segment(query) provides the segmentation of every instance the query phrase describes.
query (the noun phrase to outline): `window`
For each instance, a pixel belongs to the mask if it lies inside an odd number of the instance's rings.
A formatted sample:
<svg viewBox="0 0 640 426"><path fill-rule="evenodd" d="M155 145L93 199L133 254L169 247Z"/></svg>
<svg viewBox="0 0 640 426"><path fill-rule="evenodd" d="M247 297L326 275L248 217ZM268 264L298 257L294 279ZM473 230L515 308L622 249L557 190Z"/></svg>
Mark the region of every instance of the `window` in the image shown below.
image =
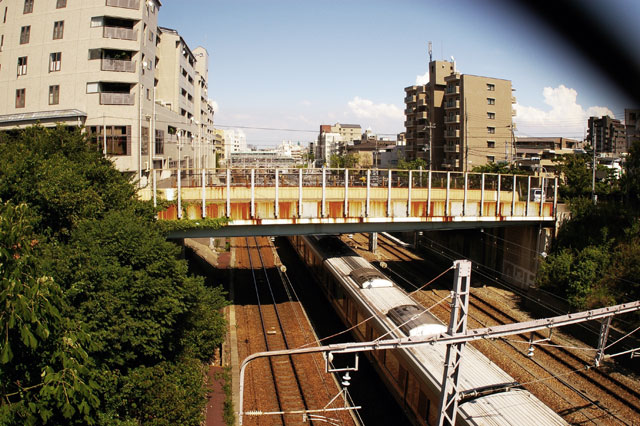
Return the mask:
<svg viewBox="0 0 640 426"><path fill-rule="evenodd" d="M493 112L487 112L487 118L490 119L495 119L495 113Z"/></svg>
<svg viewBox="0 0 640 426"><path fill-rule="evenodd" d="M8 7L5 7L4 14L3 23L6 23L7 15L7 13Z"/></svg>
<svg viewBox="0 0 640 426"><path fill-rule="evenodd" d="M64 26L64 21L56 21L55 23L54 21L53 36L53 40L61 39L63 38Z"/></svg>
<svg viewBox="0 0 640 426"><path fill-rule="evenodd" d="M495 162L495 156L487 156L487 161L490 162Z"/></svg>
<svg viewBox="0 0 640 426"><path fill-rule="evenodd" d="M67 4L67 0L57 0L56 7L57 9L64 8L65 8Z"/></svg>
<svg viewBox="0 0 640 426"><path fill-rule="evenodd" d="M496 142L491 140L490 140L488 141L487 142L487 147L490 148L495 148Z"/></svg>
<svg viewBox="0 0 640 426"><path fill-rule="evenodd" d="M100 27L104 26L104 17L100 16L96 17L92 17L91 20L90 27L94 28L95 27Z"/></svg>
<svg viewBox="0 0 640 426"><path fill-rule="evenodd" d="M86 92L88 94L94 93L98 93L99 91L99 83L95 82L90 82L92 83L87 83L87 87Z"/></svg>
<svg viewBox="0 0 640 426"><path fill-rule="evenodd" d="M54 52L50 54L50 57L49 72L55 72L60 71L61 67L61 52Z"/></svg>
<svg viewBox="0 0 640 426"><path fill-rule="evenodd" d="M53 86L49 86L49 105L55 105L59 104L59 96L60 86L58 85L51 85Z"/></svg>
<svg viewBox="0 0 640 426"><path fill-rule="evenodd" d="M163 154L164 154L164 131L162 130L156 130L155 133L155 145L154 154L158 155Z"/></svg>
<svg viewBox="0 0 640 426"><path fill-rule="evenodd" d="M487 101L488 105L495 105L495 98L487 98Z"/></svg>
<svg viewBox="0 0 640 426"><path fill-rule="evenodd" d="M21 89L17 89L16 92L16 100L15 107L18 108L24 108L25 106L25 99L26 95L25 90L27 90L23 88Z"/></svg>
<svg viewBox="0 0 640 426"><path fill-rule="evenodd" d="M154 38L154 34L153 31L150 30L149 33L149 41L153 42Z"/></svg>
<svg viewBox="0 0 640 426"><path fill-rule="evenodd" d="M33 11L34 0L25 0L24 6L23 13L24 14L32 13Z"/></svg>
<svg viewBox="0 0 640 426"><path fill-rule="evenodd" d="M150 141L149 138L149 128L147 127L141 127L141 145L140 152L142 156L148 156L149 152Z"/></svg>
<svg viewBox="0 0 640 426"><path fill-rule="evenodd" d="M108 155L130 155L131 147L131 126L92 126L87 128L87 133L90 143L98 149L105 152Z"/></svg>
<svg viewBox="0 0 640 426"><path fill-rule="evenodd" d="M489 134L495 134L495 127L487 127L487 130Z"/></svg>
<svg viewBox="0 0 640 426"><path fill-rule="evenodd" d="M490 91L495 91L495 84L487 83L487 90Z"/></svg>
<svg viewBox="0 0 640 426"><path fill-rule="evenodd" d="M26 56L24 57L19 57L17 63L17 76L27 75L27 58Z"/></svg>
<svg viewBox="0 0 640 426"><path fill-rule="evenodd" d="M30 26L22 26L21 29L20 40L20 44L25 44L29 43L30 37Z"/></svg>
<svg viewBox="0 0 640 426"><path fill-rule="evenodd" d="M3 48L4 38L4 34L3 34L1 35L0 36L0 52L2 52Z"/></svg>

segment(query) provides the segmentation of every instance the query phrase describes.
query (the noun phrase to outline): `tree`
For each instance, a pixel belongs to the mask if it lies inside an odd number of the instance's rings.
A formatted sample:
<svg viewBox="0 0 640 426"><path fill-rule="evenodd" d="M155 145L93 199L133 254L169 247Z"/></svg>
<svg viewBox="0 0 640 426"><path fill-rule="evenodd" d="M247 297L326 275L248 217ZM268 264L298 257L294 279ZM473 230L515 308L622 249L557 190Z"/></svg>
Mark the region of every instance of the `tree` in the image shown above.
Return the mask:
<svg viewBox="0 0 640 426"><path fill-rule="evenodd" d="M356 154L351 154L343 155L333 154L330 156L329 167L332 168L354 168L358 166L359 156Z"/></svg>
<svg viewBox="0 0 640 426"><path fill-rule="evenodd" d="M92 149L78 130L34 128L0 137L0 194L9 201L0 211L0 304L0 316L6 332L0 351L0 424L90 424L95 422L106 425L171 424L200 424L205 403L203 363L209 361L224 335L224 321L219 310L225 303L223 290L207 288L202 278L190 276L178 247L166 241L151 204L137 200L135 187L106 159Z"/></svg>
<svg viewBox="0 0 640 426"><path fill-rule="evenodd" d="M49 422L55 424L92 423L92 415L98 404L95 388L91 382L88 367L90 361L84 348L88 342L88 336L60 313L66 309L60 288L53 279L39 273L36 262L39 242L34 232L27 204L15 206L11 203L0 204L0 320L3 330L0 348L0 424L40 424Z"/></svg>

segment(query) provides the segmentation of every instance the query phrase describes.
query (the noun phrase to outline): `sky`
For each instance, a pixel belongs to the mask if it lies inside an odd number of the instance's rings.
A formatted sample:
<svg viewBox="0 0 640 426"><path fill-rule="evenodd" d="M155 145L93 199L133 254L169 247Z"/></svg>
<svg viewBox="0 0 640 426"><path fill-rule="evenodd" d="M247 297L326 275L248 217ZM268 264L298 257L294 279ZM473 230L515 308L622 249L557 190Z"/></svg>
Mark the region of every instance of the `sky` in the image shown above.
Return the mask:
<svg viewBox="0 0 640 426"><path fill-rule="evenodd" d="M564 42L528 16L496 0L228 0L164 0L159 16L159 25L177 30L191 47L204 46L209 54L209 96L216 104L214 126L221 128L239 128L246 134L248 144L262 147L275 146L285 139L306 144L316 138L321 124L354 123L379 135L393 138L404 129L404 88L421 82L427 77L427 42L432 41L433 59L455 59L458 72L511 80L517 100L515 121L518 136L562 136L580 139L584 138L587 118L592 115L609 115L624 120L624 108L632 107L631 101L615 90ZM637 47L640 40L640 7L635 0L581 0L587 8L607 4L600 13L603 18L616 23L616 31Z"/></svg>

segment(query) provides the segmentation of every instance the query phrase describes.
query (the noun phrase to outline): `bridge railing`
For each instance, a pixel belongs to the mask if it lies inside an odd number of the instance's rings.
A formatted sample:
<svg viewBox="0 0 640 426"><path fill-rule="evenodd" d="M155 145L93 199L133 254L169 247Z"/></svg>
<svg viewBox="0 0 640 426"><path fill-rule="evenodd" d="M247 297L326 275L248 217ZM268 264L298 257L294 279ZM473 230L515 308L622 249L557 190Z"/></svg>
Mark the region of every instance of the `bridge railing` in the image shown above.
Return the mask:
<svg viewBox="0 0 640 426"><path fill-rule="evenodd" d="M226 217L242 220L284 218L390 218L394 217L419 218L485 217L500 220L510 217L550 218L556 214L558 179L524 175L508 175L484 173L386 169L299 169L291 168L269 169L165 169L151 171L152 185L139 191L142 199L165 200L175 203L161 218L183 217L185 206L189 217Z"/></svg>

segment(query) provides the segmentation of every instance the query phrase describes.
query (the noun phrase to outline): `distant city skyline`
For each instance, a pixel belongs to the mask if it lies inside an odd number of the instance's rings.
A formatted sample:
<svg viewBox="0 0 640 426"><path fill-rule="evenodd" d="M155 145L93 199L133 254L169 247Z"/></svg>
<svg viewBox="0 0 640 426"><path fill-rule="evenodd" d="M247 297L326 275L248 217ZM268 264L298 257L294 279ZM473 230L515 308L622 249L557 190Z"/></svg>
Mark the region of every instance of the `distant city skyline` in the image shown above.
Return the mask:
<svg viewBox="0 0 640 426"><path fill-rule="evenodd" d="M159 15L160 25L176 29L191 47L204 46L210 54L209 96L216 104L215 125L221 128L239 128L246 134L248 145L274 146L284 140L307 142L315 139L320 124L355 123L384 136L391 136L404 131L404 87L425 81L428 61L427 42L432 41L434 59L455 59L458 70L463 73L511 80L517 100L515 122L520 136L560 136L583 139L589 115L608 115L624 120L624 108L634 106L589 69L589 65L552 35L544 33L534 22L505 7L502 2L463 0L456 2L405 0L394 1L364 0L309 2L278 0L267 2L256 0L213 1L193 0L186 9L181 2L164 2ZM599 2L607 7L602 18L615 18L620 30L633 40L638 38L639 30L630 23L640 21L640 8L630 0Z"/></svg>

